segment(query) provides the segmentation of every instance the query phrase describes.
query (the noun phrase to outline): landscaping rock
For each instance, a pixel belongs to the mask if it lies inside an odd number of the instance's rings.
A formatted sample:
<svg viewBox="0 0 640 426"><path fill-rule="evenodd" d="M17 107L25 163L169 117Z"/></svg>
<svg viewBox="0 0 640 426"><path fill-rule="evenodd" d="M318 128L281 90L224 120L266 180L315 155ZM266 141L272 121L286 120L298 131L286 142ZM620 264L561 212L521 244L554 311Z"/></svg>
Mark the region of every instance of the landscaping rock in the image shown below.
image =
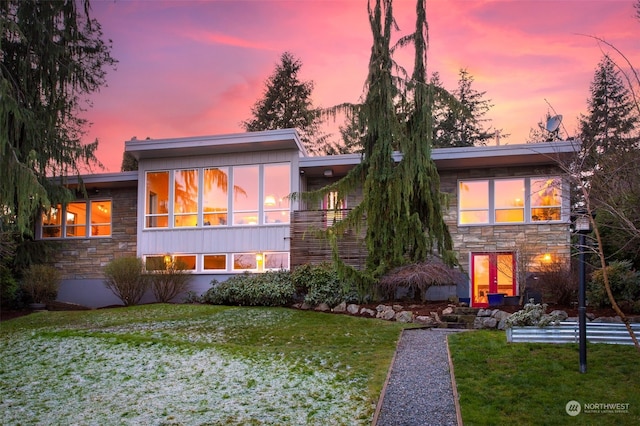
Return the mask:
<svg viewBox="0 0 640 426"><path fill-rule="evenodd" d="M393 320L396 314L394 310L393 309L389 309L377 313L376 317L382 319L387 320Z"/></svg>
<svg viewBox="0 0 640 426"><path fill-rule="evenodd" d="M443 309L442 313L443 317L445 315L449 315L453 314L454 310L454 308L449 306L450 307L446 307L448 308Z"/></svg>
<svg viewBox="0 0 640 426"><path fill-rule="evenodd" d="M312 309L312 306L309 304L305 302L300 305L299 308L303 310L308 310Z"/></svg>
<svg viewBox="0 0 640 426"><path fill-rule="evenodd" d="M413 318L413 313L409 311L399 311L395 316L395 320L398 322L404 323L408 323L412 322Z"/></svg>
<svg viewBox="0 0 640 426"><path fill-rule="evenodd" d="M550 315L555 316L553 315L557 316L560 321L563 321L567 319L568 317L568 315L566 311L560 310L553 310Z"/></svg>
<svg viewBox="0 0 640 426"><path fill-rule="evenodd" d="M498 311L491 315L494 318L498 321L500 321L505 320L511 316L511 314L505 311L500 310L496 310Z"/></svg>
<svg viewBox="0 0 640 426"><path fill-rule="evenodd" d="M375 317L377 312L371 309L366 308L362 308L360 311L360 314L364 315L368 315L372 317Z"/></svg>
<svg viewBox="0 0 640 426"><path fill-rule="evenodd" d="M427 326L437 326L438 324L433 317L429 316L416 316L413 321L414 323L421 324Z"/></svg>
<svg viewBox="0 0 640 426"><path fill-rule="evenodd" d="M392 308L395 312L399 312L403 310L404 309L402 305L393 305Z"/></svg>
<svg viewBox="0 0 640 426"><path fill-rule="evenodd" d="M480 309L477 314L478 317L490 317L492 313L492 310L488 309Z"/></svg>
<svg viewBox="0 0 640 426"><path fill-rule="evenodd" d="M360 306L356 304L349 304L347 307L347 312L353 315L357 314L359 312L360 308Z"/></svg>
<svg viewBox="0 0 640 426"><path fill-rule="evenodd" d="M343 313L346 312L346 302L342 302L333 308L333 312L339 313Z"/></svg>
<svg viewBox="0 0 640 426"><path fill-rule="evenodd" d="M317 306L316 306L314 310L317 311L323 312L327 312L331 311L331 308L325 303L321 303Z"/></svg>
<svg viewBox="0 0 640 426"><path fill-rule="evenodd" d="M382 304L378 305L376 308L377 313L378 312L383 312L383 311L391 309L389 306Z"/></svg>
<svg viewBox="0 0 640 426"><path fill-rule="evenodd" d="M491 317L477 317L474 322L474 329L494 329L498 326L498 322L495 318Z"/></svg>

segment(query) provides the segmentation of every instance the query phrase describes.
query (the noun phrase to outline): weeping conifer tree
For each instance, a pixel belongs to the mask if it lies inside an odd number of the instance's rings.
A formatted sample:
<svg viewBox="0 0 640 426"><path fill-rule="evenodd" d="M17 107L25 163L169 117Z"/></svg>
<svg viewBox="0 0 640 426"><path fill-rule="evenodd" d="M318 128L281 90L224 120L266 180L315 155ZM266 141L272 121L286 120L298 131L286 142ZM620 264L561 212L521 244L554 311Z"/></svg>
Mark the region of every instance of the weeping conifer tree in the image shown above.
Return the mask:
<svg viewBox="0 0 640 426"><path fill-rule="evenodd" d="M393 75L393 70L400 68L392 61L391 35L396 27L392 12L392 0L376 0L374 8L368 2L368 11L373 40L364 103L354 108L364 129L362 162L340 180L316 192L305 194L304 199L313 200L329 192L337 192L340 200L363 183L363 199L343 220L328 228L325 234L333 249L333 258L339 272L357 284L361 295L371 294L372 287L381 275L393 268L408 263L423 261L436 251L449 266L455 263L451 238L443 218L437 169L430 156L433 136L432 108L435 95L451 99L444 91L426 83L427 24L424 0L417 0L417 21L416 32L400 40L399 45L414 43L416 51L415 68L412 77L408 82ZM365 271L358 271L344 264L338 251L337 236L351 228L357 231L366 222L366 247L368 251ZM393 157L394 149L402 153L402 160L397 164ZM398 113L398 99L402 110Z"/></svg>

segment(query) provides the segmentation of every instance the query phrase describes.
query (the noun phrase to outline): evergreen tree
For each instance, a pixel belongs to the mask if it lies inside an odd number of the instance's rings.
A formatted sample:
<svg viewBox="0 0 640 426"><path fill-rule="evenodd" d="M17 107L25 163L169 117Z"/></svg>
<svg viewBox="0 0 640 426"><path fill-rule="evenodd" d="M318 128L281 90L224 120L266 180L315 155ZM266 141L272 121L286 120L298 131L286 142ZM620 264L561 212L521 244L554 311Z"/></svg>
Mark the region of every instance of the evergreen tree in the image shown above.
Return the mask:
<svg viewBox="0 0 640 426"><path fill-rule="evenodd" d="M474 79L466 69L460 69L459 74L458 88L453 93L459 102L455 107L449 104L441 105L439 109L445 109L439 113L439 119L436 125L434 147L455 147L484 145L495 136L495 131L485 130L483 124L489 120L484 117L492 106L489 100L482 99L487 92L479 92L472 87Z"/></svg>
<svg viewBox="0 0 640 426"><path fill-rule="evenodd" d="M361 294L369 294L378 277L392 268L410 262L423 261L430 254L438 253L450 264L456 263L452 253L452 241L443 218L437 170L430 156L433 137L432 108L436 90L425 82L426 69L427 25L424 0L417 0L417 19L416 32L404 38L402 43L412 42L415 46L416 54L413 76L409 82L402 81L391 73L396 68L391 57L390 39L395 26L391 0L376 0L375 7L368 3L369 20L373 38L364 103L357 108L359 121L364 132L362 140L363 152L362 161L341 180L315 193L306 194L306 198L312 199L330 191L337 191L340 198L363 185L363 198L361 203L351 210L345 219L329 228L326 233L333 248L333 256L340 272L360 284ZM342 263L337 248L337 236L350 227L358 229L364 218L366 222L366 245L368 252L365 271L356 271ZM400 150L403 156L398 165L393 159L393 150Z"/></svg>
<svg viewBox="0 0 640 426"><path fill-rule="evenodd" d="M31 233L31 220L39 209L53 202L60 202L71 195L59 186L53 185L49 177L60 177L80 173L80 168L96 163L95 152L97 141L86 146L80 141L87 123L78 116L85 96L97 90L105 81L105 68L116 63L110 56L110 45L103 41L100 24L89 17L89 2L72 0L59 1L5 0L0 3L0 178L3 182L0 186L0 232Z"/></svg>
<svg viewBox="0 0 640 426"><path fill-rule="evenodd" d="M580 117L580 135L582 142L582 153L586 168L598 170L598 157L617 151L622 152L639 149L639 140L635 131L638 119L630 94L613 62L609 56L605 55L599 64L590 87L590 97L588 101L588 114Z"/></svg>
<svg viewBox="0 0 640 426"><path fill-rule="evenodd" d="M326 137L322 136L320 130L321 119L320 114L320 109L314 108L310 99L314 86L312 81L300 81L298 74L302 66L302 62L294 57L290 52L284 52L281 57L280 62L273 73L267 80L263 98L258 100L252 108L252 118L243 122L242 125L246 131L257 131L293 128L298 130L302 141L310 154L317 154L323 152L323 145Z"/></svg>

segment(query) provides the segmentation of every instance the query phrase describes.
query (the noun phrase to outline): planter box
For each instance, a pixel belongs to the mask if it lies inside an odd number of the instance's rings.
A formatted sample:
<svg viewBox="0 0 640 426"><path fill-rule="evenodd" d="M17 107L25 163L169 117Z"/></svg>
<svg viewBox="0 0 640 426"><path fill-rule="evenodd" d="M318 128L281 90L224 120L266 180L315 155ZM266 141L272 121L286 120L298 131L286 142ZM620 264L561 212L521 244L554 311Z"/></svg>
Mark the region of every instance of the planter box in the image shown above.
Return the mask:
<svg viewBox="0 0 640 426"><path fill-rule="evenodd" d="M525 342L536 343L579 343L579 322L562 322L556 326L541 327L533 326L517 326L506 329L507 341L511 343ZM603 343L633 345L633 343L624 324L620 323L586 323L587 337L587 341L591 343ZM633 323L632 328L638 337L640 337L640 323Z"/></svg>
<svg viewBox="0 0 640 426"><path fill-rule="evenodd" d="M504 301L505 294L503 293L488 293L487 298L488 296L488 305L491 306L499 306L503 305Z"/></svg>
<svg viewBox="0 0 640 426"><path fill-rule="evenodd" d="M518 306L520 303L520 296L505 296L503 302L504 305L507 306Z"/></svg>

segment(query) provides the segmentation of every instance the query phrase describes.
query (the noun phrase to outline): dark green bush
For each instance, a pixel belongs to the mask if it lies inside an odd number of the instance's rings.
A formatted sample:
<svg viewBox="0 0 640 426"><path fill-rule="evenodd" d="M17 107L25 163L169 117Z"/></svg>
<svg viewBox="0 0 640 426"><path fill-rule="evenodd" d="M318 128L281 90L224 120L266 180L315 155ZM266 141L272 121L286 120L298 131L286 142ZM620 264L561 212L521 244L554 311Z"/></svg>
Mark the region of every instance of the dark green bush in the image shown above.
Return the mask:
<svg viewBox="0 0 640 426"><path fill-rule="evenodd" d="M623 305L632 306L640 297L640 274L632 269L632 265L630 261L613 261L606 268L612 293L616 302ZM611 306L604 284L603 274L602 270L598 270L592 273L591 280L588 287L588 296L589 304L599 307L604 307Z"/></svg>
<svg viewBox="0 0 640 426"><path fill-rule="evenodd" d="M309 304L315 306L321 303L325 303L330 306L335 306L344 301L352 301L357 299L357 295L353 286L346 284L340 279L336 270L331 264L324 263L319 265L311 265L307 264L297 267L292 274L292 279L297 291L304 295L304 301Z"/></svg>
<svg viewBox="0 0 640 426"><path fill-rule="evenodd" d="M15 309L20 308L21 296L22 295L19 284L11 272L10 269L4 266L0 265L0 307L7 309L10 308Z"/></svg>
<svg viewBox="0 0 640 426"><path fill-rule="evenodd" d="M249 273L245 273L229 278L227 281L220 283L216 280L212 280L212 287L204 293L202 298L205 303L225 305L258 306L286 306L292 304L294 296L295 290L289 271L267 271L269 272L255 274Z"/></svg>
<svg viewBox="0 0 640 426"><path fill-rule="evenodd" d="M107 264L104 269L105 281L105 286L110 290L122 301L125 306L130 306L138 304L149 286L149 281L143 272L144 266L141 259L134 257L120 257Z"/></svg>

